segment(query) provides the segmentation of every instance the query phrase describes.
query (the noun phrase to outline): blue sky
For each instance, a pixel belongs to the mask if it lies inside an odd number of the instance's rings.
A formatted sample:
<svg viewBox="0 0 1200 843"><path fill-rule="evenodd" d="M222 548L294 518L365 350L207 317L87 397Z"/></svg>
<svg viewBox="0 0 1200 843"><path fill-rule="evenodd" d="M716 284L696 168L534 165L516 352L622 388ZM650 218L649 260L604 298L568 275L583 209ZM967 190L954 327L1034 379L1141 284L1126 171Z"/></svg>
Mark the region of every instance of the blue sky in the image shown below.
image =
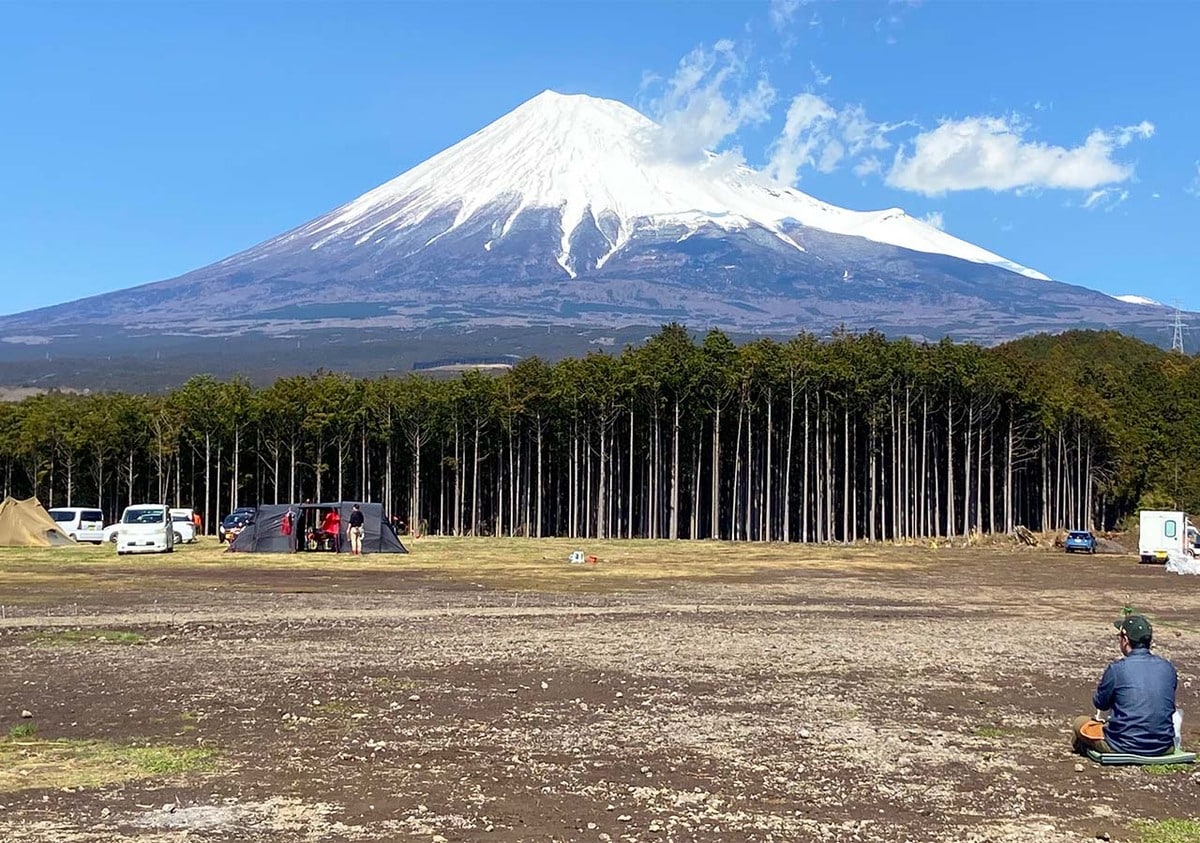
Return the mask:
<svg viewBox="0 0 1200 843"><path fill-rule="evenodd" d="M1115 294L1138 294L1200 312L1200 125L1193 37L1200 31L1200 3L686 2L198 3L0 3L0 313L11 313L178 275L262 241L359 195L475 131L545 88L618 99L638 107L696 145L729 151L828 202L860 210L899 206L965 239L1059 279Z"/></svg>

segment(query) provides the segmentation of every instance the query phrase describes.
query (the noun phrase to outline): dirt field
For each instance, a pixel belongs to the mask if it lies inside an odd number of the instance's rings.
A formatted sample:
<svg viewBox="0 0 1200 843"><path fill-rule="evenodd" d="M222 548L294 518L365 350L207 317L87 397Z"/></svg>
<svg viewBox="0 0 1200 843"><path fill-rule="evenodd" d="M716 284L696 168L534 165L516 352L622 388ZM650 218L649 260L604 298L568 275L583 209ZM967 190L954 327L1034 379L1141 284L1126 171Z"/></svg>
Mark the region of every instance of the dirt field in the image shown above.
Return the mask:
<svg viewBox="0 0 1200 843"><path fill-rule="evenodd" d="M1070 753L1066 727L1072 714L1087 713L1095 680L1116 651L1110 623L1128 603L1156 620L1156 648L1179 667L1185 743L1200 745L1200 578L1176 576L1127 556L1077 556L1037 549L743 547L708 543L584 543L596 565L567 565L572 542L420 539L408 557L228 557L203 544L160 558L117 558L111 548L0 552L0 841L492 841L967 841L1200 840L1200 768L1101 768Z"/></svg>

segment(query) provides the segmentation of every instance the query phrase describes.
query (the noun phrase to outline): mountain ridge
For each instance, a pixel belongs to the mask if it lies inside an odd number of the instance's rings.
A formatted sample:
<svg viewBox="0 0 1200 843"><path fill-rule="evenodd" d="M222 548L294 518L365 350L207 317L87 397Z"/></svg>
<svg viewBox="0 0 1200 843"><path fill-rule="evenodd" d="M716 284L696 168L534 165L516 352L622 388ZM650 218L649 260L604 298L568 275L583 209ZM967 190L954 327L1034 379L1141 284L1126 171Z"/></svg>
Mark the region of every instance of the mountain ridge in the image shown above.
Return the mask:
<svg viewBox="0 0 1200 843"><path fill-rule="evenodd" d="M413 343L429 332L516 331L543 325L548 331L606 336L619 328L681 322L697 330L716 326L731 333L824 333L838 326L934 340L947 336L990 343L1034 332L1080 327L1119 328L1143 335L1160 328L1161 309L1063 283L923 223L898 209L851 212L775 182L728 156L703 152L690 159L668 154L659 125L622 102L547 91L407 171L325 214L229 257L180 276L0 319L0 359L13 346L46 346L47 357L82 337L115 351L153 336L212 337L233 343L251 335L285 338L317 331L366 338L369 331L411 335ZM354 344L340 341L336 353L352 361ZM536 343L521 346L520 353L539 353Z"/></svg>

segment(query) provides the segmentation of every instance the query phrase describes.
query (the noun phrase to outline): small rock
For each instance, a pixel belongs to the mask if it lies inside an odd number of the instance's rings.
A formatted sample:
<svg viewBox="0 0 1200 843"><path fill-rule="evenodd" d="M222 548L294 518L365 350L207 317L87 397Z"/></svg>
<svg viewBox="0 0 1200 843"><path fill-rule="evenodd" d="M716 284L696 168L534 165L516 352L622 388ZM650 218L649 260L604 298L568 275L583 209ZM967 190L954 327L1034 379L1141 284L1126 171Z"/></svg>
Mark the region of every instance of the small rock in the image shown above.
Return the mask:
<svg viewBox="0 0 1200 843"><path fill-rule="evenodd" d="M1081 763L1076 763L1074 766L1074 772L1083 772L1085 768Z"/></svg>
<svg viewBox="0 0 1200 843"><path fill-rule="evenodd" d="M174 813L177 809L177 805L174 803L166 803L162 805L162 811L166 813Z"/></svg>
<svg viewBox="0 0 1200 843"><path fill-rule="evenodd" d="M549 686L547 682L543 681L540 684L541 689L544 690L548 690Z"/></svg>
<svg viewBox="0 0 1200 843"><path fill-rule="evenodd" d="M408 699L408 701L413 702L419 702L421 698L418 694L413 693Z"/></svg>
<svg viewBox="0 0 1200 843"><path fill-rule="evenodd" d="M447 838L439 834L434 834L431 839L431 843L447 843Z"/></svg>
<svg viewBox="0 0 1200 843"><path fill-rule="evenodd" d="M28 719L34 717L31 711L27 709L21 711L21 718Z"/></svg>
<svg viewBox="0 0 1200 843"><path fill-rule="evenodd" d="M811 737L811 732L806 729L800 729L798 732L799 737L804 738L802 739L807 739Z"/></svg>
<svg viewBox="0 0 1200 843"><path fill-rule="evenodd" d="M1100 831L1095 834L1095 839L1100 840L1106 841L1110 841L1111 837L1109 833L1105 831Z"/></svg>
<svg viewBox="0 0 1200 843"><path fill-rule="evenodd" d="M101 818L108 818L111 814L111 809L105 806L100 812Z"/></svg>
<svg viewBox="0 0 1200 843"><path fill-rule="evenodd" d="M617 820L621 822L627 822L631 821L632 817L626 814L622 814L617 817Z"/></svg>

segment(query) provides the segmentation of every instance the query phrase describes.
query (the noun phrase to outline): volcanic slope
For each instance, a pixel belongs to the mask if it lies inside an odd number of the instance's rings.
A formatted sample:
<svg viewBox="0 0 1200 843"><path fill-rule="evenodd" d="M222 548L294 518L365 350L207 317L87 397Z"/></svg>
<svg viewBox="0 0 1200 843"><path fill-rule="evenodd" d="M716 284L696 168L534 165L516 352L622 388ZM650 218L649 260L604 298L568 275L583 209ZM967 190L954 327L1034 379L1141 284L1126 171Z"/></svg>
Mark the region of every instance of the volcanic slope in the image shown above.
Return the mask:
<svg viewBox="0 0 1200 843"><path fill-rule="evenodd" d="M462 141L373 190L276 238L180 277L0 319L0 337L9 345L41 346L164 336L295 336L304 331L337 332L345 351L348 336L396 339L396 330L460 332L583 331L596 335L676 320L696 329L718 327L734 333L826 332L838 326L932 339L947 336L990 343L1034 331L1085 327L1116 328L1143 335L1161 331L1161 310L1064 283L938 230L897 209L863 212L842 209L770 180L760 172L718 154L679 155L661 126L620 102L546 91ZM517 353L540 351L526 343Z"/></svg>

